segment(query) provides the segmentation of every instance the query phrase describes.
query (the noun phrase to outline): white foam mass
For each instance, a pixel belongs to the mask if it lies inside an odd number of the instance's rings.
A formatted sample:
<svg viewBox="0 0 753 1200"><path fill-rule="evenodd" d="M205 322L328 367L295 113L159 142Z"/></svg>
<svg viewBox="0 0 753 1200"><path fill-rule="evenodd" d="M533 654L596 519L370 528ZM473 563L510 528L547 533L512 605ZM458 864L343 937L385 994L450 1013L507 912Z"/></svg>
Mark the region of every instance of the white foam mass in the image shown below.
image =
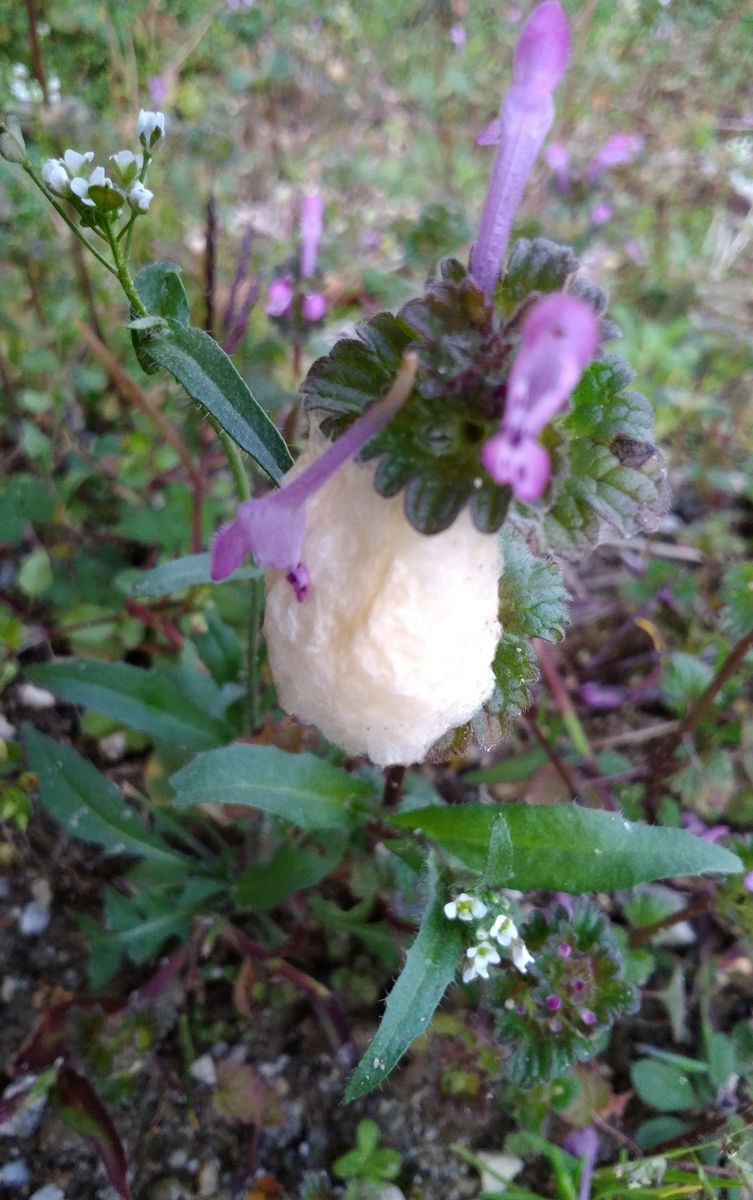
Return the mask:
<svg viewBox="0 0 753 1200"><path fill-rule="evenodd" d="M373 488L373 466L349 462L308 502L306 535L301 556L312 578L307 598L300 604L281 570L268 571L265 631L271 667L283 708L303 721L316 725L327 738L350 754L365 754L378 766L420 761L435 741L472 717L493 690L492 660L501 631L498 619L498 582L503 566L498 537L477 532L466 509L448 530L431 536L417 533L404 517L402 496L384 500ZM318 455L309 449L294 467L295 476Z"/></svg>

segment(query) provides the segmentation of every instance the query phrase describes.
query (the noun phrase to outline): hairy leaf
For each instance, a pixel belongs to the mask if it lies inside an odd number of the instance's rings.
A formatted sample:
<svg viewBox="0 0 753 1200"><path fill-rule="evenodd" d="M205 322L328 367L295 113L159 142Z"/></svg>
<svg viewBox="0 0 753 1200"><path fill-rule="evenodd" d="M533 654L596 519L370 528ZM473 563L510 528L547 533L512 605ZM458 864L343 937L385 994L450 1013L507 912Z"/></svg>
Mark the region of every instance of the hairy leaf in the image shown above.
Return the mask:
<svg viewBox="0 0 753 1200"><path fill-rule="evenodd" d="M617 815L572 804L538 806L517 803L504 805L503 812L508 824L512 846L512 873L507 886L523 890L542 887L573 893L627 889L640 882L710 872L732 874L741 871L741 861L728 850L695 837L683 830L630 822ZM393 816L391 820L397 827L418 829L476 871L488 870L489 842L497 810L495 805L468 804L448 807L433 806Z"/></svg>
<svg viewBox="0 0 753 1200"><path fill-rule="evenodd" d="M427 902L418 935L408 952L404 967L387 1000L384 1016L377 1032L350 1080L345 1093L345 1101L351 1101L372 1090L384 1081L415 1038L426 1032L429 1022L447 987L454 977L463 942L463 935L457 923L449 922L443 914L444 895L441 889L438 870L434 858L428 859Z"/></svg>
<svg viewBox="0 0 753 1200"><path fill-rule="evenodd" d="M557 641L563 636L568 617L568 595L563 582L560 568L554 562L542 559L533 554L522 540L505 531L502 535L504 562L504 572L500 582L500 621L504 631L525 637L538 637L548 641Z"/></svg>

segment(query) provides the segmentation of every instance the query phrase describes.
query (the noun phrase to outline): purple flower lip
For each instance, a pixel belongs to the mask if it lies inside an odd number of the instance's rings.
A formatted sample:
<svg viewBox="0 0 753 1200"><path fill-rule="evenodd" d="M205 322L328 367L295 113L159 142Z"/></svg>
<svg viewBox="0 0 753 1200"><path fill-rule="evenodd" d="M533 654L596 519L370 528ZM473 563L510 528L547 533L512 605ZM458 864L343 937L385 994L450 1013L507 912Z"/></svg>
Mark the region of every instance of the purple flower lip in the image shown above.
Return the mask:
<svg viewBox="0 0 753 1200"><path fill-rule="evenodd" d="M292 304L294 293L294 281L292 275L287 275L280 278L273 279L268 286L265 310L268 315L274 317L280 317L284 315Z"/></svg>
<svg viewBox="0 0 753 1200"><path fill-rule="evenodd" d="M633 133L619 132L607 139L590 164L587 173L589 182L594 183L605 170L629 164L642 152L645 143L642 135Z"/></svg>
<svg viewBox="0 0 753 1200"><path fill-rule="evenodd" d="M557 0L545 0L536 7L523 28L515 50L513 68L513 83L503 98L498 117L483 131L478 140L482 145L497 143L497 151L480 224L479 234L471 255L471 275L489 301L492 297L504 260L507 243L515 214L533 165L554 118L553 93L565 70L570 53L570 30L564 11Z"/></svg>
<svg viewBox="0 0 753 1200"><path fill-rule="evenodd" d="M485 443L481 452L481 462L496 483L510 485L516 498L524 502L538 501L547 487L551 471L549 454L536 439L550 421L565 405L583 370L594 355L598 346L598 323L593 310L579 298L562 293L553 293L538 301L528 314L522 326L520 347L509 375L506 404L500 431Z"/></svg>
<svg viewBox="0 0 753 1200"><path fill-rule="evenodd" d="M394 381L387 394L358 417L341 437L329 445L322 455L295 478L278 490L258 499L245 500L239 507L234 520L220 528L213 540L211 550L211 576L216 582L227 578L250 552L259 565L283 569L300 602L304 600L311 582L301 556L306 527L306 502L386 424L408 398L413 388L418 362L417 354L409 352L404 357Z"/></svg>
<svg viewBox="0 0 753 1200"><path fill-rule="evenodd" d="M556 994L552 993L547 996L545 1002L547 1009L551 1012L557 1012L562 1006L562 999Z"/></svg>

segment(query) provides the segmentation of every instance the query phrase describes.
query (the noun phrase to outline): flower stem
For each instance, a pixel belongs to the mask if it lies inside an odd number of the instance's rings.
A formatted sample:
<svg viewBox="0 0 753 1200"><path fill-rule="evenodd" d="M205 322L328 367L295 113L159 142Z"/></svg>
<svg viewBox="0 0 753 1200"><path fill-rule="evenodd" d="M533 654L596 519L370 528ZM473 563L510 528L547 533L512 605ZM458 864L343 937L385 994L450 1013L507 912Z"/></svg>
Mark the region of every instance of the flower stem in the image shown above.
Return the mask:
<svg viewBox="0 0 753 1200"><path fill-rule="evenodd" d="M262 724L262 716L260 700L260 671L261 625L264 608L264 580L260 578L249 581L250 597L247 639L246 687L245 710L247 729L250 734L256 733Z"/></svg>
<svg viewBox="0 0 753 1200"><path fill-rule="evenodd" d="M147 316L147 310L139 296L127 266L126 256L121 250L109 220L105 226L107 238L111 249L118 279L131 305L133 311L139 316Z"/></svg>
<svg viewBox="0 0 753 1200"><path fill-rule="evenodd" d="M111 274L118 277L118 271L97 249L81 231L79 227L70 218L54 196L45 186L34 170L31 163L27 162L23 163L22 167L78 239Z"/></svg>

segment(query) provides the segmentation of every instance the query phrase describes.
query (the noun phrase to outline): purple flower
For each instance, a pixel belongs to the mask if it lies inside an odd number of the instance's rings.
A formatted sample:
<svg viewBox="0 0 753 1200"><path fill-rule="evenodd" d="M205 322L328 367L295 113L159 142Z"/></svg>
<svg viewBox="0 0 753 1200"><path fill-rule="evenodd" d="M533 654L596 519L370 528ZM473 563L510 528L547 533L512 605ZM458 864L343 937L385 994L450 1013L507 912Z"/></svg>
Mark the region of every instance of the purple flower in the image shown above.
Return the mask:
<svg viewBox="0 0 753 1200"><path fill-rule="evenodd" d="M584 1128L571 1131L564 1140L564 1148L572 1154L582 1158L583 1162L579 1182L578 1200L590 1200L593 1171L599 1147L599 1136L593 1125Z"/></svg>
<svg viewBox="0 0 753 1200"><path fill-rule="evenodd" d="M545 0L536 7L523 28L515 50L513 69L513 83L503 98L497 120L485 129L479 139L480 144L498 144L490 185L487 193L478 237L471 254L471 274L488 299L492 298L503 263L510 230L531 169L552 123L554 114L553 93L566 67L570 49L570 31L564 11L556 0Z"/></svg>
<svg viewBox="0 0 753 1200"><path fill-rule="evenodd" d="M584 1024L590 1027L596 1024L598 1019L595 1013L590 1008L584 1008L580 1010L580 1017Z"/></svg>
<svg viewBox="0 0 753 1200"><path fill-rule="evenodd" d="M553 993L547 996L545 1002L547 1009L551 1012L556 1012L561 1008L562 1004L561 998L557 994Z"/></svg>
<svg viewBox="0 0 753 1200"><path fill-rule="evenodd" d="M748 893L753 893L753 870L748 872L743 878L743 886Z"/></svg>
<svg viewBox="0 0 753 1200"><path fill-rule="evenodd" d="M147 82L151 101L156 107L161 108L164 106L167 99L168 89L167 79L162 75L148 76Z"/></svg>
<svg viewBox="0 0 753 1200"><path fill-rule="evenodd" d="M461 50L466 46L467 40L466 30L462 24L457 23L452 25L450 32L450 39L456 50Z"/></svg>
<svg viewBox="0 0 753 1200"><path fill-rule="evenodd" d="M301 243L300 266L302 278L306 278L315 275L318 246L323 230L323 220L324 202L319 194L307 193L302 196L300 218L300 231Z"/></svg>
<svg viewBox="0 0 753 1200"><path fill-rule="evenodd" d="M612 206L605 202L601 202L593 206L590 213L590 220L592 225L599 226L608 223L612 218L613 214L613 210Z"/></svg>
<svg viewBox="0 0 753 1200"><path fill-rule="evenodd" d="M387 423L409 396L413 387L418 360L416 354L408 353L404 358L394 382L384 398L358 417L341 437L330 445L316 461L277 491L258 499L247 500L239 506L235 519L222 527L214 537L211 549L211 576L215 582L227 578L250 552L259 565L275 567L285 571L299 601L305 598L310 583L308 571L300 559L306 527L306 502Z"/></svg>
<svg viewBox="0 0 753 1200"><path fill-rule="evenodd" d="M594 183L603 172L611 168L626 165L633 161L644 148L644 138L639 134L621 132L613 135L606 141L594 158L589 166L587 174L589 182Z"/></svg>
<svg viewBox="0 0 753 1200"><path fill-rule="evenodd" d="M481 452L482 463L496 483L511 485L515 496L526 503L539 499L547 486L551 471L550 459L546 450L536 439L550 421L565 405L583 370L596 352L598 343L598 325L594 312L582 299L562 293L554 293L538 301L528 314L522 326L520 346L509 376L505 409L500 431L485 443Z"/></svg>
<svg viewBox="0 0 753 1200"><path fill-rule="evenodd" d="M323 317L326 312L327 306L325 297L320 292L314 292L304 295L302 303L302 311L305 319L312 322L319 321Z"/></svg>
<svg viewBox="0 0 753 1200"><path fill-rule="evenodd" d="M568 190L571 182L570 163L570 155L567 146L560 142L554 142L549 144L544 153L544 160L555 176L556 185L558 190L563 192Z"/></svg>
<svg viewBox="0 0 753 1200"><path fill-rule="evenodd" d="M286 313L292 302L294 294L294 281L291 274L272 280L268 286L265 310L268 315L274 317L281 317Z"/></svg>

